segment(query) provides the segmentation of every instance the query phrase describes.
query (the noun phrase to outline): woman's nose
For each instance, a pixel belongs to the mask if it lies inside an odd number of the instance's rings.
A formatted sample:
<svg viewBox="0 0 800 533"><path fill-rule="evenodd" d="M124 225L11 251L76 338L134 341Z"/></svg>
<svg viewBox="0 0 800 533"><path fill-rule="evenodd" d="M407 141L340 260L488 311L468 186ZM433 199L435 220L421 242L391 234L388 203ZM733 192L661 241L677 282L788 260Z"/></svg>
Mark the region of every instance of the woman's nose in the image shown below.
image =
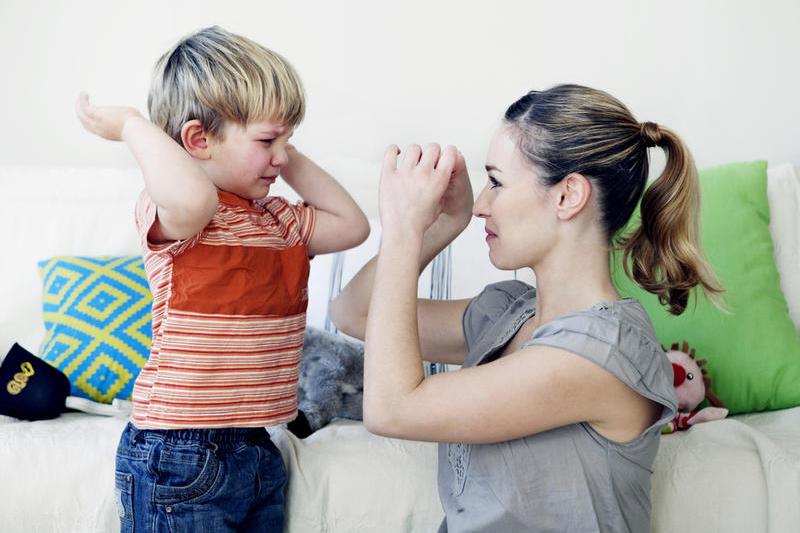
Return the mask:
<svg viewBox="0 0 800 533"><path fill-rule="evenodd" d="M473 205L472 210L472 215L479 218L487 218L489 215L488 203L486 200L486 188L484 187L481 192L476 199Z"/></svg>

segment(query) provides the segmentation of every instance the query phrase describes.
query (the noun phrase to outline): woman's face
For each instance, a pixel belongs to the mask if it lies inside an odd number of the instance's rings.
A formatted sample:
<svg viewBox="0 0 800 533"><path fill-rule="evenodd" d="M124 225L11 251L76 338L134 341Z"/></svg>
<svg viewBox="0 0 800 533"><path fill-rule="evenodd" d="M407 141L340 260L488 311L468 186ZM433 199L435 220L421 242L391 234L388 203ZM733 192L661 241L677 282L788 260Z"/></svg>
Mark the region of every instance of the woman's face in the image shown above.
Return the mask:
<svg viewBox="0 0 800 533"><path fill-rule="evenodd" d="M516 140L508 126L502 126L493 136L487 155L486 166L488 181L474 203L473 216L484 218L491 263L500 269L509 270L525 267L533 267L553 246L556 240L556 208L558 204L556 188L548 188L541 183L536 173L520 153Z"/></svg>

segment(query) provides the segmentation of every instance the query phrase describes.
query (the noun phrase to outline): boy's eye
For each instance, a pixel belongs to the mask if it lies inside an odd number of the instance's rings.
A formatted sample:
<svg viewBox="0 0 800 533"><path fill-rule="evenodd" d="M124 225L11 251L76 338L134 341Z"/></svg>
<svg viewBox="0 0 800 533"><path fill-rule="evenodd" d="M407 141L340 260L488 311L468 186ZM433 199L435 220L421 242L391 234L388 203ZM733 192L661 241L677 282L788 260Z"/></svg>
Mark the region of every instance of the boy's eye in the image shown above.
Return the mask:
<svg viewBox="0 0 800 533"><path fill-rule="evenodd" d="M260 142L268 146L270 146L275 139L274 138L272 139L261 139Z"/></svg>
<svg viewBox="0 0 800 533"><path fill-rule="evenodd" d="M502 185L501 183L500 183L494 178L490 176L488 178L490 185L490 188L493 189Z"/></svg>

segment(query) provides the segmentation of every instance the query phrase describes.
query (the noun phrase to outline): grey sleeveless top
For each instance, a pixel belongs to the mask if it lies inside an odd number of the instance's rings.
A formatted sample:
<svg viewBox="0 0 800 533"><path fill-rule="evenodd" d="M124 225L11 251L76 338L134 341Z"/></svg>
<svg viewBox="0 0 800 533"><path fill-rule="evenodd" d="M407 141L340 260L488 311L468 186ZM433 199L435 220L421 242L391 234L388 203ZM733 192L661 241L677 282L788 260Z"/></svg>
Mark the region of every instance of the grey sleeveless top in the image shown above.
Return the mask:
<svg viewBox="0 0 800 533"><path fill-rule="evenodd" d="M446 517L439 531L452 533L473 532L511 533L518 532L648 532L650 527L650 478L662 426L674 416L677 406L671 366L656 337L646 312L635 299L599 303L587 310L562 316L538 328L523 346L544 345L565 349L602 366L640 394L664 406L660 418L632 441L624 444L610 441L598 433L587 423L577 423L506 442L486 444L443 443L439 445L438 489ZM518 281L505 281L490 285L468 305L462 320L468 354L464 368L495 360L523 323L535 313L536 289Z"/></svg>

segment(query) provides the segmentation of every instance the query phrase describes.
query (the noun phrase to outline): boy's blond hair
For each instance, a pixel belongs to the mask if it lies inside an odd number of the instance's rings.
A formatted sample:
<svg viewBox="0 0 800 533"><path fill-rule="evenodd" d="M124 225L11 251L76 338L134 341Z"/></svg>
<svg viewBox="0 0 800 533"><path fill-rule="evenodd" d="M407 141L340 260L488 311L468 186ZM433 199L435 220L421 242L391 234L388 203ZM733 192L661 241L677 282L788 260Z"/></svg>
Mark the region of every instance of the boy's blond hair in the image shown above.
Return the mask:
<svg viewBox="0 0 800 533"><path fill-rule="evenodd" d="M227 122L233 122L244 126L253 121L272 120L294 127L302 121L305 110L305 99L302 84L294 68L280 55L246 38L229 32L217 26L211 26L185 37L161 57L156 64L148 100L150 119L181 145L181 127L189 120L197 119L212 136L222 141L222 127Z"/></svg>

